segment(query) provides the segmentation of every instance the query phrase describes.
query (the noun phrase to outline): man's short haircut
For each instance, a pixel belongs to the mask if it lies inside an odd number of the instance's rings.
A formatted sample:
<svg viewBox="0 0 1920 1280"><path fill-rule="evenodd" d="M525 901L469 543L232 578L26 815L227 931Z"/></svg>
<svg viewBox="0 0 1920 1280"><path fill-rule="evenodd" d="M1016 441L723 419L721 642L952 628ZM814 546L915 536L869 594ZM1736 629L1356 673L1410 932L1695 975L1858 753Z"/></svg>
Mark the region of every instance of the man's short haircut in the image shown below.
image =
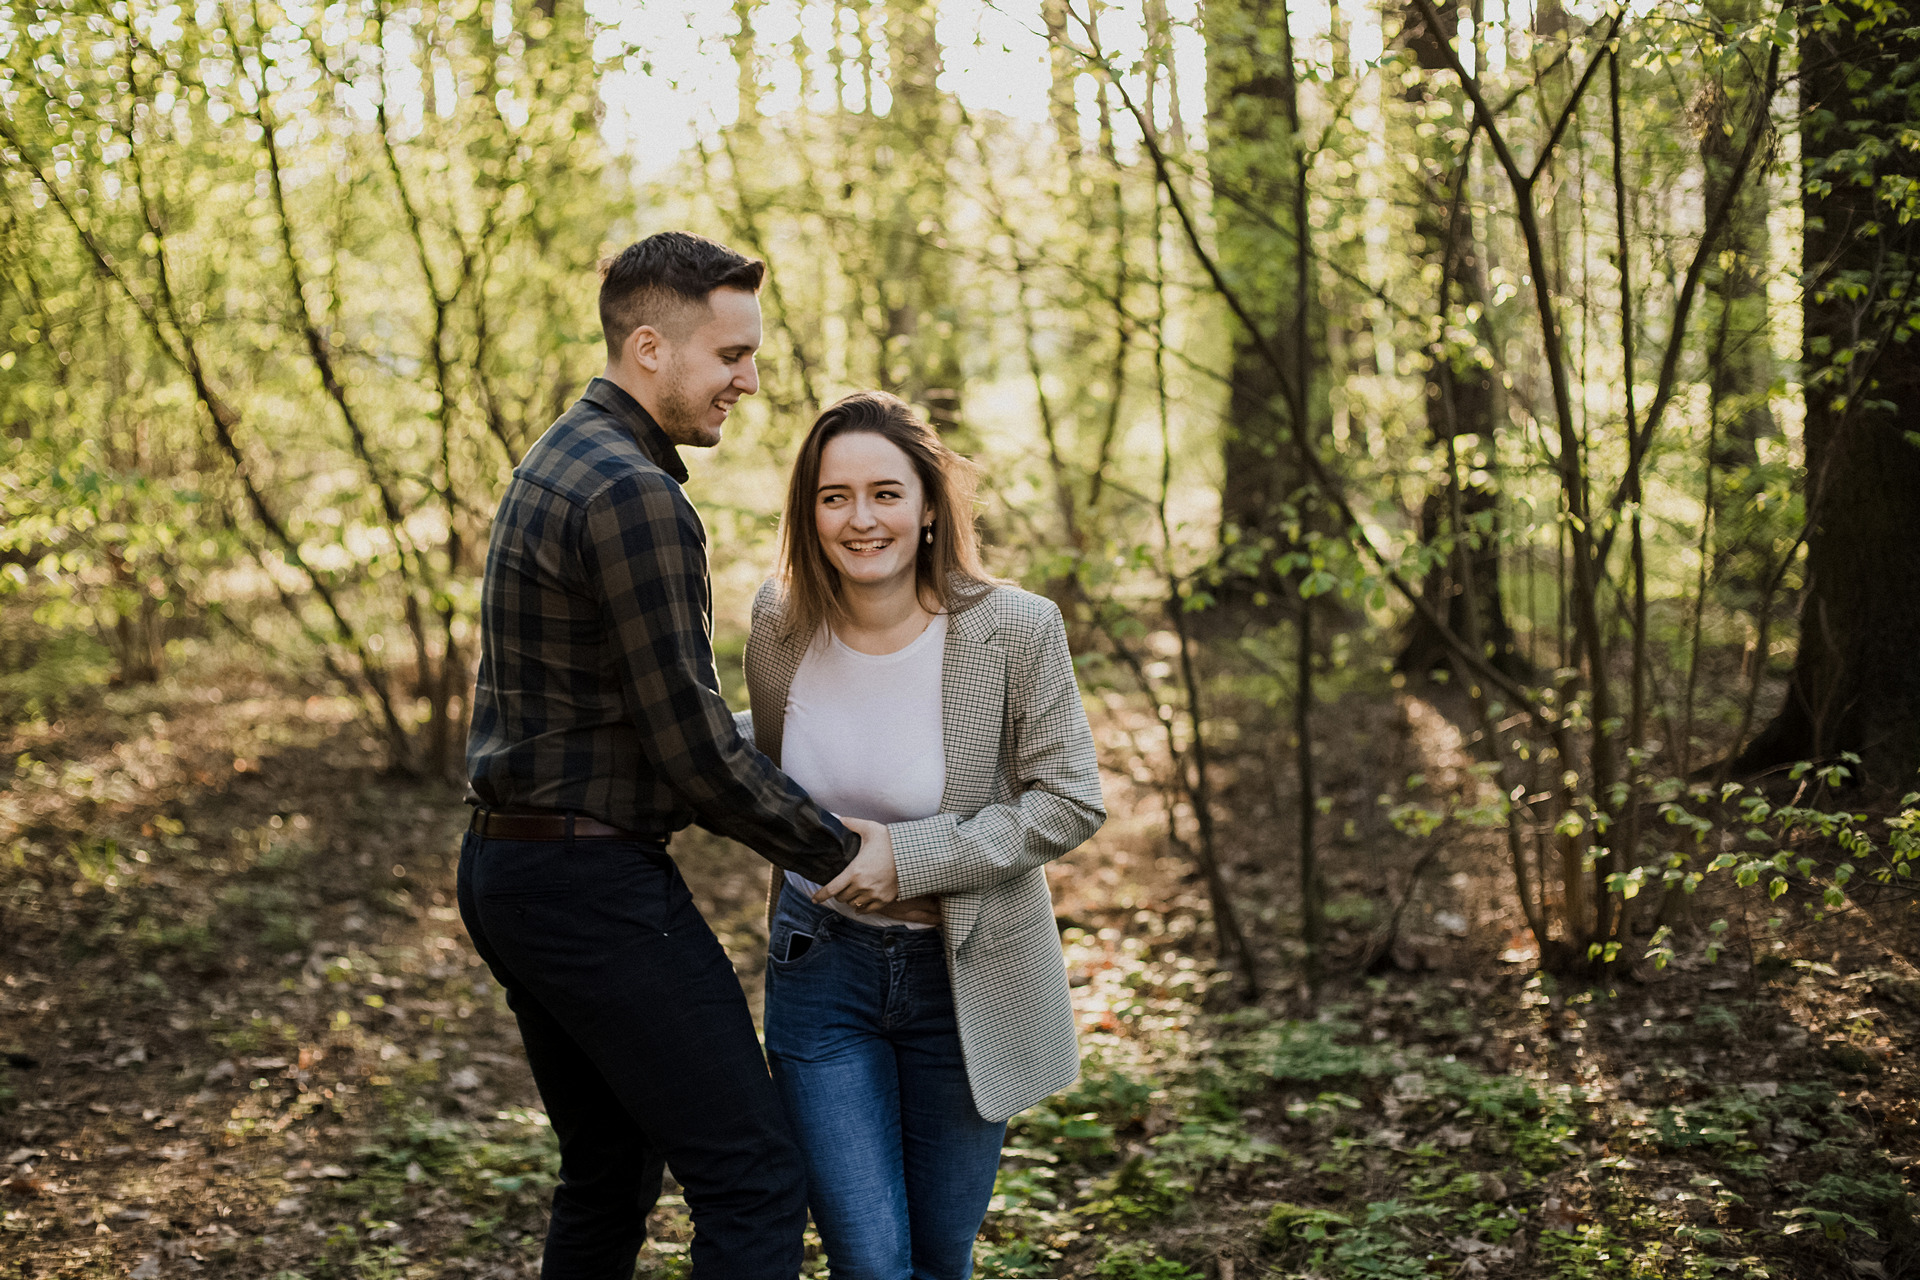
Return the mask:
<svg viewBox="0 0 1920 1280"><path fill-rule="evenodd" d="M709 294L722 287L757 293L764 277L765 263L746 257L710 239L687 232L669 230L642 239L601 263L600 317L610 357L617 358L622 345L638 326L651 326L673 341L682 340L706 313Z"/></svg>

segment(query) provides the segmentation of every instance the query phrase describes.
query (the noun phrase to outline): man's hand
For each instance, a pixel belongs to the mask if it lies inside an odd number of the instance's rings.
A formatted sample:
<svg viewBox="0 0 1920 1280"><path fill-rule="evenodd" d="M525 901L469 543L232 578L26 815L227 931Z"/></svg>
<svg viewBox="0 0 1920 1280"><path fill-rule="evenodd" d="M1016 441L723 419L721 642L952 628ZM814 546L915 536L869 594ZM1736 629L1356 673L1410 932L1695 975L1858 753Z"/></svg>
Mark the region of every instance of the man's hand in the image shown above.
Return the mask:
<svg viewBox="0 0 1920 1280"><path fill-rule="evenodd" d="M812 900L816 905L835 897L858 911L869 912L893 902L898 898L898 881L890 832L885 825L867 820L841 817L843 824L862 838L862 845L857 855L840 874L813 894Z"/></svg>
<svg viewBox="0 0 1920 1280"><path fill-rule="evenodd" d="M943 919L939 896L935 895L926 895L916 898L898 900L875 909L877 914L905 922L929 925L939 925Z"/></svg>

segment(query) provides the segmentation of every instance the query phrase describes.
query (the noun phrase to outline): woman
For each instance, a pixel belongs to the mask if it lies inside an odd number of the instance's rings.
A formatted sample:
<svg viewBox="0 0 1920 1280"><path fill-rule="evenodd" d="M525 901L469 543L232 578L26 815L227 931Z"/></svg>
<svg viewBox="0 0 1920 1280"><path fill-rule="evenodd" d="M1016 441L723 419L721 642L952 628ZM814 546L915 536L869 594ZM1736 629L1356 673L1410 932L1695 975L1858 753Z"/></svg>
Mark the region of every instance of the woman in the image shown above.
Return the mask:
<svg viewBox="0 0 1920 1280"><path fill-rule="evenodd" d="M1007 1119L1073 1082L1079 1063L1067 982L1043 865L1083 843L1105 820L1094 750L1058 609L1048 600L986 579L972 525L973 470L898 398L872 391L847 397L820 415L800 451L787 495L779 575L758 594L746 662L757 746L867 840L859 858L825 887L775 872L766 1001L767 1055L807 1162L810 1205L837 1280L964 1280L992 1192Z"/></svg>

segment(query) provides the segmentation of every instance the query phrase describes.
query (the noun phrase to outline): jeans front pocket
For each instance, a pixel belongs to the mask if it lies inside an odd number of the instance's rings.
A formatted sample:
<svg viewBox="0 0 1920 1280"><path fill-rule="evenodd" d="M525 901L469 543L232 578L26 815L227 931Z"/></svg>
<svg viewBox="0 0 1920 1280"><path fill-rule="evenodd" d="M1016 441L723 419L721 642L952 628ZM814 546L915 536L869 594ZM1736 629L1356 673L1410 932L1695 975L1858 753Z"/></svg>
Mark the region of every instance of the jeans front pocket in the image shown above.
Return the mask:
<svg viewBox="0 0 1920 1280"><path fill-rule="evenodd" d="M777 916L769 942L768 958L770 965L778 967L782 972L793 972L822 955L827 948L830 936L829 927L824 923L818 924L794 919L784 912Z"/></svg>

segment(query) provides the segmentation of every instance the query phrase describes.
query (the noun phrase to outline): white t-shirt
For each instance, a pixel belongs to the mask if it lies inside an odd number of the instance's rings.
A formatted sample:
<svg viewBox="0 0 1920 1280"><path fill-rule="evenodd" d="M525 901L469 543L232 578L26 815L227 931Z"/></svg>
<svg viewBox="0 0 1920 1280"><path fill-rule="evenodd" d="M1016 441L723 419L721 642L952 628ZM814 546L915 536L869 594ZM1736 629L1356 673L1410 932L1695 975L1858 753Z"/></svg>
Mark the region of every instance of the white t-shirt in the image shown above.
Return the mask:
<svg viewBox="0 0 1920 1280"><path fill-rule="evenodd" d="M913 642L891 654L869 655L850 648L825 628L808 648L790 686L785 710L781 767L824 808L836 814L891 824L935 815L945 786L940 687L948 616L939 613ZM882 927L931 928L872 913L860 913L835 898L825 905L854 920ZM789 870L787 881L809 897L820 886Z"/></svg>

